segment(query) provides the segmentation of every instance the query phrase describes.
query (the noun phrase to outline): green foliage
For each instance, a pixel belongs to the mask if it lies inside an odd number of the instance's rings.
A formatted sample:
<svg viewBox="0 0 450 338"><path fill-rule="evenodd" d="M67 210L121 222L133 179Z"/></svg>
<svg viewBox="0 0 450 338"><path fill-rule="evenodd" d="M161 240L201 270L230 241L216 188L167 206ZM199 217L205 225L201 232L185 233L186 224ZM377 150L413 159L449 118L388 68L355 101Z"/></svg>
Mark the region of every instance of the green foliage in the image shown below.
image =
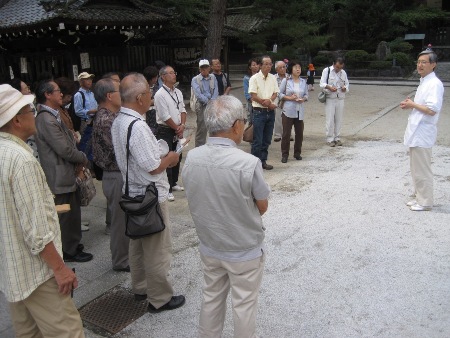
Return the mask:
<svg viewBox="0 0 450 338"><path fill-rule="evenodd" d="M390 61L372 61L374 62L370 62L368 67L371 69L375 69L380 70L390 69L392 66L392 62Z"/></svg>
<svg viewBox="0 0 450 338"><path fill-rule="evenodd" d="M329 59L327 55L323 54L319 54L313 58L313 63L316 67L319 66L324 66L329 64L333 61L329 60Z"/></svg>
<svg viewBox="0 0 450 338"><path fill-rule="evenodd" d="M400 52L407 53L413 50L413 45L403 40L403 38L398 38L388 43L392 53L396 52Z"/></svg>
<svg viewBox="0 0 450 338"><path fill-rule="evenodd" d="M369 54L369 53L363 50L351 50L347 52L345 56L346 63L352 63L357 62L366 61Z"/></svg>
<svg viewBox="0 0 450 338"><path fill-rule="evenodd" d="M392 61L395 57L396 63L396 65L399 66L407 68L414 67L414 59L409 55L405 53L401 52L396 52L389 56L387 60Z"/></svg>
<svg viewBox="0 0 450 338"><path fill-rule="evenodd" d="M190 24L203 22L207 22L208 14L208 9L210 0L154 0L151 5L157 6L163 8L172 9L175 14L176 18L175 20L171 20L170 24L172 29L178 31L185 31L186 27L185 26L186 24Z"/></svg>
<svg viewBox="0 0 450 338"><path fill-rule="evenodd" d="M446 18L447 14L443 11L439 9L428 7L421 5L416 8L398 12L394 12L392 16L393 20L398 22L407 28L416 28L422 26L424 23Z"/></svg>

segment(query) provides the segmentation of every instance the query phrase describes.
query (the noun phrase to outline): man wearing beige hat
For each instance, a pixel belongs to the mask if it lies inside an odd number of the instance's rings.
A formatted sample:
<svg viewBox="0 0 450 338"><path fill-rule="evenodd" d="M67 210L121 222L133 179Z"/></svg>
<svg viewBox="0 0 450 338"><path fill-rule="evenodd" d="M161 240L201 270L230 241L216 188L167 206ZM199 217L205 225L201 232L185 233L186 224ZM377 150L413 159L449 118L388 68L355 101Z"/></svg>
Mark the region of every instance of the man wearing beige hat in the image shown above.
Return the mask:
<svg viewBox="0 0 450 338"><path fill-rule="evenodd" d="M209 101L218 97L218 85L216 77L210 73L210 65L208 60L203 59L199 61L199 69L200 73L193 78L191 82L192 92L196 99L194 108L197 118L197 127L195 139L195 147L203 146L206 143L207 131L204 119L204 113L206 106Z"/></svg>
<svg viewBox="0 0 450 338"><path fill-rule="evenodd" d="M70 296L71 291L79 285L76 276L64 263L62 257L61 238L58 219L52 194L47 184L45 175L39 163L34 157L31 150L25 141L36 132L33 102L34 95L23 95L9 85L0 85L0 162L0 206L2 213L0 220L0 268L0 289L8 300L13 323L17 337L85 337L80 316Z"/></svg>

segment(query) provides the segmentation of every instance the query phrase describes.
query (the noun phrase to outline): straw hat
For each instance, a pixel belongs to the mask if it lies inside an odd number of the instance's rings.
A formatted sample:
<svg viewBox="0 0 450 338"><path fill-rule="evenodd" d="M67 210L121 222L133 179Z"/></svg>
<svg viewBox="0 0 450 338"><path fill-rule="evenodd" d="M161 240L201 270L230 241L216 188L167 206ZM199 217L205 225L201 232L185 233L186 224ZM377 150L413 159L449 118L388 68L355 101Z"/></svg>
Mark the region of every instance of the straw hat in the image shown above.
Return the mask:
<svg viewBox="0 0 450 338"><path fill-rule="evenodd" d="M3 84L5 85L0 85L0 127L2 127L6 124L25 106L33 103L34 99L34 95L24 95L19 91L15 89L11 86L7 84Z"/></svg>

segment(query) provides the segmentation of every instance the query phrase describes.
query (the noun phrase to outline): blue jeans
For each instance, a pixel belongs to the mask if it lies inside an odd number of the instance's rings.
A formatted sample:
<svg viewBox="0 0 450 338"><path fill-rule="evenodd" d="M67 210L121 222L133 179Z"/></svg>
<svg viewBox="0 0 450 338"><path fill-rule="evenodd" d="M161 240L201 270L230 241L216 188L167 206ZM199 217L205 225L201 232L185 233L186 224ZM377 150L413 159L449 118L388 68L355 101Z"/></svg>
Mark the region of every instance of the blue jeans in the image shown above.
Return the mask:
<svg viewBox="0 0 450 338"><path fill-rule="evenodd" d="M253 140L251 152L254 156L258 157L263 163L266 162L268 154L268 147L270 146L272 137L275 119L275 114L274 110L268 111L260 111L253 108Z"/></svg>

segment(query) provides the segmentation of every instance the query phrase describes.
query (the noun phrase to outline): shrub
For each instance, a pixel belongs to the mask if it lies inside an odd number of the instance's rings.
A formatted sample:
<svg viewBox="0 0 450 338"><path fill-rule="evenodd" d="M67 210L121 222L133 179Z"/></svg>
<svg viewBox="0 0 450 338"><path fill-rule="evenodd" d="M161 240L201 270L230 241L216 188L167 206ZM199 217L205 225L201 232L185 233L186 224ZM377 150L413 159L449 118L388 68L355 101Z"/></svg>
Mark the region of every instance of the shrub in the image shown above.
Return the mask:
<svg viewBox="0 0 450 338"><path fill-rule="evenodd" d="M323 54L319 54L313 58L313 63L317 68L317 66L321 66L328 65L330 62L327 56Z"/></svg>
<svg viewBox="0 0 450 338"><path fill-rule="evenodd" d="M346 64L351 65L355 65L359 63L359 62L363 62L366 61L369 54L366 51L362 50L351 50L347 52L345 56L345 60Z"/></svg>
<svg viewBox="0 0 450 338"><path fill-rule="evenodd" d="M407 53L413 50L413 45L403 40L403 38L398 38L388 43L392 53L398 52Z"/></svg>
<svg viewBox="0 0 450 338"><path fill-rule="evenodd" d="M397 67L398 66L405 67L410 67L414 66L414 61L412 58L412 57L405 53L401 52L396 52L389 56L388 60L391 61L395 58Z"/></svg>
<svg viewBox="0 0 450 338"><path fill-rule="evenodd" d="M379 70L390 69L392 65L392 62L390 61L373 61L369 63L369 69L375 69Z"/></svg>

